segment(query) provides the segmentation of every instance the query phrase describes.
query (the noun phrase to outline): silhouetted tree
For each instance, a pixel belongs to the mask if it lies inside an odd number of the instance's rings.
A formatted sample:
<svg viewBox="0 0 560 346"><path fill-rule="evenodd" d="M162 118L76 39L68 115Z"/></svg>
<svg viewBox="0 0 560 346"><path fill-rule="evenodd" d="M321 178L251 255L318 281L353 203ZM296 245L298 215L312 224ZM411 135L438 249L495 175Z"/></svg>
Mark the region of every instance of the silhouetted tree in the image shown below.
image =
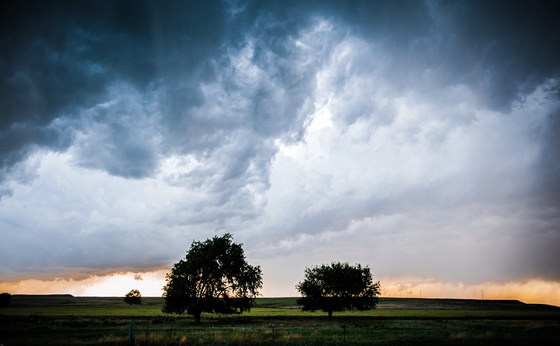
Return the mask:
<svg viewBox="0 0 560 346"><path fill-rule="evenodd" d="M11 298L11 294L6 292L0 294L0 306L7 306L10 304Z"/></svg>
<svg viewBox="0 0 560 346"><path fill-rule="evenodd" d="M296 289L301 293L302 297L297 300L297 304L301 306L303 311L312 311L321 310L328 313L329 320L331 318L333 311L358 310L370 310L375 309L380 291L380 285L379 281L373 282L371 271L368 266L363 267L359 264L353 266L347 263L334 262L329 265L323 265L310 268L306 268L304 280L296 285Z"/></svg>
<svg viewBox="0 0 560 346"><path fill-rule="evenodd" d="M141 295L140 291L136 289L132 289L129 293L126 294L124 298L124 302L130 305L137 304L141 304Z"/></svg>
<svg viewBox="0 0 560 346"><path fill-rule="evenodd" d="M193 242L184 259L175 264L166 277L166 284L164 288L164 305L162 309L164 313L188 314L193 315L196 323L200 323L200 317L202 312L230 314L248 311L254 304L254 298L259 295L258 291L262 286L262 274L259 266L251 266L246 262L242 244L233 243L231 234L226 234L221 237L216 236L203 242Z"/></svg>

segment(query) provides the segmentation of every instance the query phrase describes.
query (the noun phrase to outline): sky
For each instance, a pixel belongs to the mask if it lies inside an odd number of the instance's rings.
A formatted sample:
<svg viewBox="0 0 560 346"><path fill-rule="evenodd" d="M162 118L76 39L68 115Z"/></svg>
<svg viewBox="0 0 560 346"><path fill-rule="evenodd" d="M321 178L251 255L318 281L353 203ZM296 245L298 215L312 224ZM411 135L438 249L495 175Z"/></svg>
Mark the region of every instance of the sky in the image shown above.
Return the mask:
<svg viewBox="0 0 560 346"><path fill-rule="evenodd" d="M207 1L8 1L0 7L0 291L16 293L65 293L94 296L122 296L135 287L145 296L160 296L170 267L184 256L191 243L227 233L243 245L247 261L263 270L263 296L297 296L295 285L303 279L305 268L335 261L366 264L381 283L382 296L505 299L560 305L560 38L559 5L553 1L261 1L239 0Z"/></svg>

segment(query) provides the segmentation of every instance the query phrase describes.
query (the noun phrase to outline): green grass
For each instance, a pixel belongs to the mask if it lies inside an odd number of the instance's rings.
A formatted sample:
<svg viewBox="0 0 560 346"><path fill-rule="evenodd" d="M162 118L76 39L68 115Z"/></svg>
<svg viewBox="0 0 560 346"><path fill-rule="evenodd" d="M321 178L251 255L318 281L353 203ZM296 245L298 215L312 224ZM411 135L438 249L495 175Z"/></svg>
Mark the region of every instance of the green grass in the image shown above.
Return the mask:
<svg viewBox="0 0 560 346"><path fill-rule="evenodd" d="M378 309L372 311L335 313L330 321L324 312L302 312L295 304L296 298L260 298L251 312L240 315L227 316L204 314L201 325L195 325L191 316L164 315L161 311L162 298L144 298L141 306L129 306L120 298L52 296L13 296L11 305L0 309L0 343L8 346L19 345L127 345L128 325L133 324L135 345L364 345L485 345L523 345L527 344L554 345L560 344L560 308L540 305L529 305L514 301L489 301L433 299L380 299Z"/></svg>

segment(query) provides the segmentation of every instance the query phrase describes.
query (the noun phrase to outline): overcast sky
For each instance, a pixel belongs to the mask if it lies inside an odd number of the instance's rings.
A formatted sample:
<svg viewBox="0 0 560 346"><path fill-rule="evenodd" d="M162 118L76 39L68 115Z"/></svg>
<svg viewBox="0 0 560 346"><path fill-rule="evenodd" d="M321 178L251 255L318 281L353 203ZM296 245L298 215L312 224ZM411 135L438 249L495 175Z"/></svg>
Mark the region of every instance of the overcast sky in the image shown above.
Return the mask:
<svg viewBox="0 0 560 346"><path fill-rule="evenodd" d="M292 294L306 267L338 260L369 265L377 280L406 283L410 291L418 281L451 285L520 285L536 281L560 288L560 32L559 9L555 1L221 1L10 1L0 6L0 284L24 292L26 282L84 282L116 273L136 273L136 282L153 272L165 270L184 256L191 242L230 232L244 247L248 261L263 268L265 291L275 296Z"/></svg>

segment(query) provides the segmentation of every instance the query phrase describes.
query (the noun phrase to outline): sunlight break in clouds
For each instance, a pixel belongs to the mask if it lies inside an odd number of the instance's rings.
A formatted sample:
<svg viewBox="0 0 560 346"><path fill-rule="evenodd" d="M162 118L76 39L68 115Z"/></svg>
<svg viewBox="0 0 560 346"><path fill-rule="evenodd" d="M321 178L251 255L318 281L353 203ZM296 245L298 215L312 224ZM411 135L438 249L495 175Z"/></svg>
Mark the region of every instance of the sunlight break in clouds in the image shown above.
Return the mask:
<svg viewBox="0 0 560 346"><path fill-rule="evenodd" d="M59 293L71 294L75 296L123 296L132 289L138 289L143 296L161 297L163 292L162 289L165 284L165 274L168 270L159 270L161 271L147 272L138 274L133 272L119 272L106 275L95 275L85 278L77 280L73 279L50 279L44 280L34 279L30 279L14 282L0 284L0 291L5 292L10 292L17 294L61 294Z"/></svg>

